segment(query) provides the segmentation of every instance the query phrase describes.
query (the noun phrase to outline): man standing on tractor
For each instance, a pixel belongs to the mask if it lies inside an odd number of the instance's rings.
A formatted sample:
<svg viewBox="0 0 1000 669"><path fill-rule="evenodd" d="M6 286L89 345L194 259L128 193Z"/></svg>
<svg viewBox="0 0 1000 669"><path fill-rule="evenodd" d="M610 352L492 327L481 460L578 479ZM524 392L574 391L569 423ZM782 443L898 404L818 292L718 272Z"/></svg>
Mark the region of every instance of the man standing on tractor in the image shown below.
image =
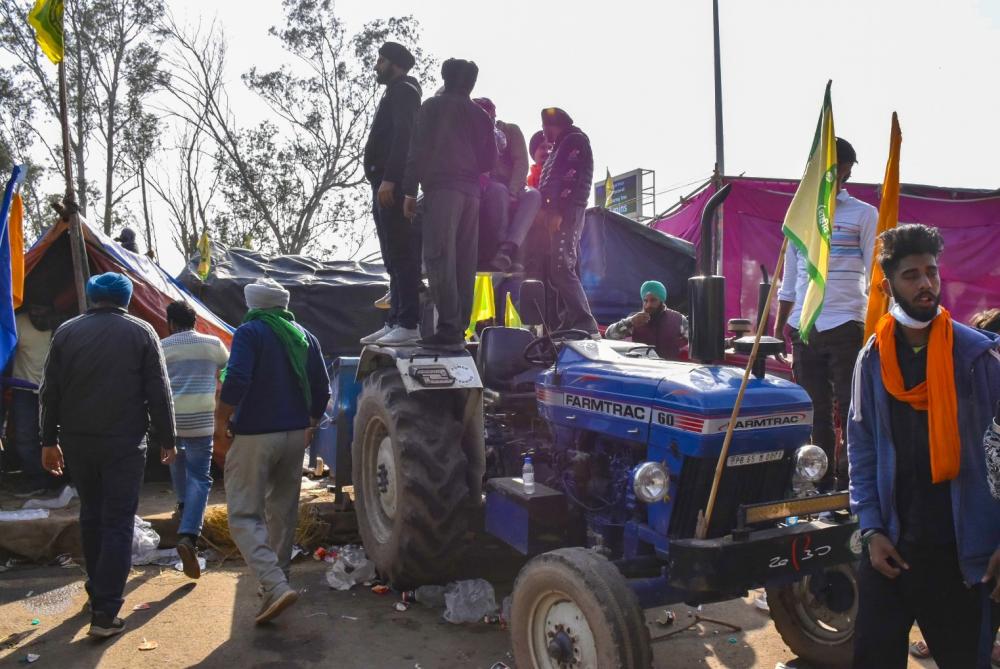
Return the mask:
<svg viewBox="0 0 1000 669"><path fill-rule="evenodd" d="M262 605L254 621L259 624L273 619L298 599L298 592L288 585L292 548L297 524L303 453L310 443L330 397L329 380L318 340L295 320L288 308L289 292L272 279L261 279L243 289L249 310L233 337L230 357L215 414L214 449L224 459L228 518L231 536L259 582Z"/></svg>
<svg viewBox="0 0 1000 669"><path fill-rule="evenodd" d="M413 123L420 105L422 92L418 82L407 74L414 64L414 56L403 45L387 41L380 49L375 68L377 83L387 86L373 120L364 155L365 174L371 184L373 196L372 210L384 265L389 276L389 294L379 302L388 299L389 313L384 327L360 340L362 344L406 345L415 343L419 335L419 293L421 278L419 228L410 225L403 215L402 183Z"/></svg>
<svg viewBox="0 0 1000 669"><path fill-rule="evenodd" d="M941 669L987 667L1000 616L1000 501L990 495L984 445L1000 395L1000 363L997 336L953 322L948 311L940 307L941 283L937 262L944 245L937 229L921 225L902 225L882 233L879 261L885 275L882 288L895 299L891 311L882 317L857 362L848 432L851 509L859 518L864 553L858 571L858 608L853 668L858 669L902 669L906 666L909 635L914 619L919 624L933 658Z"/></svg>
<svg viewBox="0 0 1000 669"><path fill-rule="evenodd" d="M646 344L654 347L658 356L664 359L676 360L687 343L688 329L688 319L682 314L666 307L667 291L663 283L653 280L642 283L640 294L643 304L642 310L610 325L605 332L606 339L621 340L629 338L636 343Z"/></svg>
<svg viewBox="0 0 1000 669"><path fill-rule="evenodd" d="M474 62L449 58L442 65L443 92L425 101L420 108L414 129L404 179L404 215L411 220L415 214L418 185L423 191L423 253L429 281L429 290L437 310L437 331L417 342L422 346L447 350L464 349L464 332L471 314L477 261L480 196L480 175L493 169L497 156L497 149L493 124L486 112L469 99L478 76L478 68Z"/></svg>
<svg viewBox="0 0 1000 669"><path fill-rule="evenodd" d="M807 391L814 405L813 440L827 455L829 468L820 488L846 487L847 471L845 450L838 447L834 418L834 399L840 419L842 441L851 393L851 379L855 362L863 343L867 297L878 218L878 211L870 205L850 196L844 187L857 160L855 151L847 140L836 138L838 189L829 261L829 270L822 310L805 342L799 328L799 320L809 280L805 263L794 245L789 245L786 255L774 335L783 341L786 322L790 327L795 381Z"/></svg>
<svg viewBox="0 0 1000 669"><path fill-rule="evenodd" d="M599 331L577 272L578 248L583 229L585 209L589 200L593 168L593 157L589 139L574 123L568 112L552 106L541 111L542 123L546 139L552 143L552 151L542 169L539 188L542 194L542 220L550 231L551 238L549 277L552 287L558 294L560 305L560 323L556 330L576 329L590 333L594 338L599 338Z"/></svg>

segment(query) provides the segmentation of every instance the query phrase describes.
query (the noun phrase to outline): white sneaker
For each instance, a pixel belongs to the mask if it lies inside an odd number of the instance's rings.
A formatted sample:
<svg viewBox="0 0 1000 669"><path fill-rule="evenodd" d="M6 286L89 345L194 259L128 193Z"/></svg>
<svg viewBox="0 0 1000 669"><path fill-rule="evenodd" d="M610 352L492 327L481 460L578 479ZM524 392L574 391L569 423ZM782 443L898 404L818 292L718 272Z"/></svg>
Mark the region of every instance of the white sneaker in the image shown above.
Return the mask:
<svg viewBox="0 0 1000 669"><path fill-rule="evenodd" d="M420 336L418 329L411 329L400 327L396 327L375 342L377 345L386 346L402 346L415 345Z"/></svg>
<svg viewBox="0 0 1000 669"><path fill-rule="evenodd" d="M371 334L360 339L360 344L374 344L379 339L390 333L394 328L388 325L384 325L381 329Z"/></svg>

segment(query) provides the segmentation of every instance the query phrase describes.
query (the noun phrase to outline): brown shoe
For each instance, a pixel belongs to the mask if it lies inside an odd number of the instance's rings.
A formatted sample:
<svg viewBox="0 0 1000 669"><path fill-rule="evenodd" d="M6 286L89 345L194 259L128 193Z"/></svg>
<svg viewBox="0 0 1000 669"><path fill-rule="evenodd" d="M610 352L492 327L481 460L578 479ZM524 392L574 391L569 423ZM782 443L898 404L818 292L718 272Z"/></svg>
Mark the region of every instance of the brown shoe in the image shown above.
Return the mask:
<svg viewBox="0 0 1000 669"><path fill-rule="evenodd" d="M199 579L201 574L195 543L191 537L184 535L179 540L176 549L181 560L184 574L190 578L195 579Z"/></svg>
<svg viewBox="0 0 1000 669"><path fill-rule="evenodd" d="M255 619L255 624L261 624L269 621L275 618L285 610L296 602L299 596L298 592L289 588L279 593L275 593L270 596L265 596L262 606Z"/></svg>

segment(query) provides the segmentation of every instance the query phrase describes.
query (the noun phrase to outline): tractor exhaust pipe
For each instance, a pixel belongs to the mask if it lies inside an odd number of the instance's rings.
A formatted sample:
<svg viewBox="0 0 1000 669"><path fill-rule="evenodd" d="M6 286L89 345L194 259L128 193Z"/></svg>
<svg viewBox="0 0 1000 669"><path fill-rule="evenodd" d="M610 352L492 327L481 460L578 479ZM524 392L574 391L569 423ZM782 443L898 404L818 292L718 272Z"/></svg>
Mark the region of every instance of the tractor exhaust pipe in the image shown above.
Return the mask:
<svg viewBox="0 0 1000 669"><path fill-rule="evenodd" d="M723 360L725 353L725 278L714 274L715 260L713 256L714 244L713 223L716 211L728 196L731 190L731 184L726 184L715 193L706 204L701 219L701 233L699 261L700 274L688 280L690 313L689 356L694 361L709 363Z"/></svg>

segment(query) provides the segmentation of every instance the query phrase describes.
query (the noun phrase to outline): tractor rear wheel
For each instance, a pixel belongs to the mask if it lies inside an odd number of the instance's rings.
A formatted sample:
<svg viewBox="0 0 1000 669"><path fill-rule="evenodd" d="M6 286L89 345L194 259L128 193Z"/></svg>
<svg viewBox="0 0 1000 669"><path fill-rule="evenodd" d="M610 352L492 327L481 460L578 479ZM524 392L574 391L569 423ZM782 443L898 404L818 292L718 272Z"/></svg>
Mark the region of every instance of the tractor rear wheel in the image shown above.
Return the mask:
<svg viewBox="0 0 1000 669"><path fill-rule="evenodd" d="M427 391L408 394L395 367L378 370L366 378L358 401L352 448L352 469L358 525L366 552L380 574L395 586L405 588L447 580L451 568L461 551L469 520L466 474L467 459L462 449L462 423L450 409L455 399L451 391Z"/></svg>

